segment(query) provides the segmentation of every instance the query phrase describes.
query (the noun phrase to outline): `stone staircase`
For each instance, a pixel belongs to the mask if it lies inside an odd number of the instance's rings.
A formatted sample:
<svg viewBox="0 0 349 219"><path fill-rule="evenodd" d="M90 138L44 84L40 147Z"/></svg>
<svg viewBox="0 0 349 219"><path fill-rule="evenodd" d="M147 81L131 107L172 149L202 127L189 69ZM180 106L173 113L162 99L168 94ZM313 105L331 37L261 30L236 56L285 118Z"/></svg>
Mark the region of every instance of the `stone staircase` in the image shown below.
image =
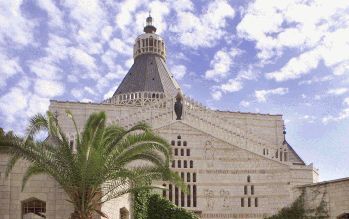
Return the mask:
<svg viewBox="0 0 349 219"><path fill-rule="evenodd" d="M217 112L208 108L196 101L188 97L184 97L183 102L183 111L182 122L189 125L195 124L195 127L204 132L235 146L242 148L271 159L279 161L273 157L275 151L279 146L270 143L258 136L248 129L235 122L226 120L224 117ZM130 115L114 120L125 128L129 128L140 122L145 122L152 125L154 129L170 124L176 118L174 112L174 107L175 100L172 98L164 98L159 101L153 102L138 108L136 112ZM263 149L267 149L269 153L263 153Z"/></svg>

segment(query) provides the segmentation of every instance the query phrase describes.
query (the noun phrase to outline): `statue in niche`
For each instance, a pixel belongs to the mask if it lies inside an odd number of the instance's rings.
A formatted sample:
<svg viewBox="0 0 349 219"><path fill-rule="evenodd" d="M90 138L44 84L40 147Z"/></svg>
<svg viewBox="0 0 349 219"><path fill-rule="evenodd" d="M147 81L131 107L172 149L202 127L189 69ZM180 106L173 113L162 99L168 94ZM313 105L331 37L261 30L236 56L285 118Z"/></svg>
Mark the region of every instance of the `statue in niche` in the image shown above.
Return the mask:
<svg viewBox="0 0 349 219"><path fill-rule="evenodd" d="M204 196L206 200L206 208L212 210L214 207L215 202L214 197L214 191L209 189L205 189L204 192Z"/></svg>
<svg viewBox="0 0 349 219"><path fill-rule="evenodd" d="M181 120L183 110L183 106L182 101L183 98L180 92L179 91L176 97L176 101L174 105L174 110L176 114L176 118L177 116L176 120Z"/></svg>
<svg viewBox="0 0 349 219"><path fill-rule="evenodd" d="M221 189L220 191L220 195L223 199L223 208L230 208L229 198L230 194L228 190Z"/></svg>
<svg viewBox="0 0 349 219"><path fill-rule="evenodd" d="M212 167L214 166L215 154L215 150L216 150L212 142L213 141L207 140L209 141L206 141L204 149L204 158L207 162L208 167Z"/></svg>

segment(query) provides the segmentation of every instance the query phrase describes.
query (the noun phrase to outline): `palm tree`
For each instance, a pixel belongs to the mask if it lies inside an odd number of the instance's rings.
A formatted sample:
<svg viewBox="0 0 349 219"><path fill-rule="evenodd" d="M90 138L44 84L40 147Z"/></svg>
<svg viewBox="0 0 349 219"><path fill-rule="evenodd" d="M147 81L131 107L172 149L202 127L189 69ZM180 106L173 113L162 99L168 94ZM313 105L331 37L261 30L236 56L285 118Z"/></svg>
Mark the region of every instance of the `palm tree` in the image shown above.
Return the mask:
<svg viewBox="0 0 349 219"><path fill-rule="evenodd" d="M56 115L50 112L45 115L39 114L31 119L24 139L12 138L0 142L0 146L6 146L12 156L7 165L6 176L10 173L17 161L21 159L28 160L30 164L23 176L22 191L27 181L34 175L47 174L56 180L64 190L74 207L74 211L71 215L71 219L91 219L94 212L104 217L108 216L100 210L102 203L126 194L154 187L144 183L150 180L164 180L173 182L182 188L185 188L179 176L170 170L169 163L171 156L171 150L167 141L153 133L149 126L141 123L127 130L115 124L111 125L106 125L106 116L104 112L94 113L90 115L81 133L71 112L67 111L67 115L74 125L76 133L75 143L77 148L74 150L59 124ZM48 132L48 138L44 140L35 140L41 131Z"/></svg>

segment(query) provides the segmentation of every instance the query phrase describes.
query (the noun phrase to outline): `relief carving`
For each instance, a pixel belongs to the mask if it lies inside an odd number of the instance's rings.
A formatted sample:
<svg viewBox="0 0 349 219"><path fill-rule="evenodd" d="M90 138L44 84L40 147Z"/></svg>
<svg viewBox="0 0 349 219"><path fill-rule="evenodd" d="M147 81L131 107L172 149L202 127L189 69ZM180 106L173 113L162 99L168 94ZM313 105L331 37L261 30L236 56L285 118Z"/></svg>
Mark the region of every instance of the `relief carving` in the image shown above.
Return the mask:
<svg viewBox="0 0 349 219"><path fill-rule="evenodd" d="M205 189L204 192L204 196L206 200L206 208L212 210L214 207L214 201L215 203L214 196L214 191L209 189Z"/></svg>
<svg viewBox="0 0 349 219"><path fill-rule="evenodd" d="M226 209L229 209L230 207L229 198L230 194L228 190L221 189L220 191L220 195L223 199L223 205L222 207Z"/></svg>
<svg viewBox="0 0 349 219"><path fill-rule="evenodd" d="M204 159L208 162L206 162L208 167L212 167L214 166L215 154L216 149L215 148L211 140L207 140L209 141L206 141L204 149Z"/></svg>

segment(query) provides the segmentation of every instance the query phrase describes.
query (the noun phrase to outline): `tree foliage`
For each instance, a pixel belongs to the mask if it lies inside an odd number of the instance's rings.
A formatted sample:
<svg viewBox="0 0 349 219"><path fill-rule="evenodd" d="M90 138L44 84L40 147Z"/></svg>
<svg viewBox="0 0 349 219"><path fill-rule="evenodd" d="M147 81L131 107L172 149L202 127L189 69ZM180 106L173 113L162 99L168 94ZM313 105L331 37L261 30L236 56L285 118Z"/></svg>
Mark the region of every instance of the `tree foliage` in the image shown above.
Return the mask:
<svg viewBox="0 0 349 219"><path fill-rule="evenodd" d="M159 195L158 194L154 194L152 195L151 195L148 202L147 219L198 219L198 217L193 213L183 208L178 207L168 200L163 198Z"/></svg>
<svg viewBox="0 0 349 219"><path fill-rule="evenodd" d="M32 118L26 132L26 137L22 140L16 137L10 138L0 138L0 148L5 148L11 156L6 171L7 177L19 159L28 160L30 164L23 176L22 189L24 189L26 183L32 176L40 174L48 174L57 181L64 190L74 207L72 218L81 219L87 219L92 218L93 211L104 217L108 217L100 209L101 204L107 201L129 193L151 188L152 186L142 183L150 179L171 181L181 187L185 188L179 176L169 169L169 161L171 157L171 149L166 140L154 134L148 125L141 123L127 130L117 125L107 125L105 112L94 113L88 118L83 129L79 129L72 114L67 110L67 114L75 129L74 149L59 123L56 115L50 112L45 115L39 114ZM38 133L43 131L48 133L47 140L35 140Z"/></svg>
<svg viewBox="0 0 349 219"><path fill-rule="evenodd" d="M324 199L324 195L322 198L319 205L314 209L306 209L304 200L305 192L303 191L301 195L294 201L290 207L286 207L281 209L278 213L270 217L266 218L267 219L320 219L324 219L329 218L329 216L326 208L327 204Z"/></svg>

